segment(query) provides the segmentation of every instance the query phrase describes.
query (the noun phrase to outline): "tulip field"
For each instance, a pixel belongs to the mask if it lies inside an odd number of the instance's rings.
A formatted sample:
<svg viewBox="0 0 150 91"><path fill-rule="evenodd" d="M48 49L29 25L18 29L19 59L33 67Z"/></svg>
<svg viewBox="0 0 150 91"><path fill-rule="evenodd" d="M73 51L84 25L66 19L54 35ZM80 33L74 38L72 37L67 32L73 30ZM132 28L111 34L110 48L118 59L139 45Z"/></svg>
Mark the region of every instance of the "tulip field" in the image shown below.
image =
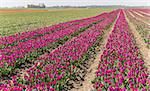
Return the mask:
<svg viewBox="0 0 150 91"><path fill-rule="evenodd" d="M150 46L150 9L114 9L114 10L101 13L87 18L71 20L72 21L63 22L49 26L42 27L43 25L39 28L39 25L35 30L26 31L22 29L17 32L13 32L7 35L0 37L0 91L150 91L150 65L147 64L150 59L144 59L149 57L150 55L146 56L144 55L135 38L136 35L131 31L133 31L130 26L130 22L134 25L136 34L138 33L145 46L144 48L149 52ZM94 70L94 77L88 82L85 78ZM98 55L98 66L95 66L95 70L89 68L94 64ZM80 89L84 87L86 81L93 87L89 88Z"/></svg>
<svg viewBox="0 0 150 91"><path fill-rule="evenodd" d="M136 29L142 37L144 41L147 45L148 48L150 48L150 17L147 15L143 13L138 10L135 11L138 12L143 15L138 18L138 16L136 13L134 18L134 14L133 16L131 12L135 13L132 11L134 10L130 10L126 11L126 12L126 13L128 17L134 24L135 26L136 24ZM139 20L140 19L142 20Z"/></svg>
<svg viewBox="0 0 150 91"><path fill-rule="evenodd" d="M113 10L114 9L108 8L94 8L84 9L80 8L64 9L57 9L53 8L55 9L38 10L31 9L22 9L24 10L16 9L0 9L0 22L1 20L0 27L0 36L8 36L19 32L30 31L36 30L38 28L44 27L56 24L61 23L68 21L75 20L88 17L97 15L105 11L105 12Z"/></svg>
<svg viewBox="0 0 150 91"><path fill-rule="evenodd" d="M103 54L102 54L100 59L101 59L100 63L98 67L98 71L96 73L96 78L94 87L99 90L105 90L107 89L111 91L117 90L122 91L127 91L125 90L132 91L140 90L144 91L148 90L150 85L149 81L150 81L147 77L148 77L148 74L144 65L144 62L141 57L139 50L135 44L134 39L133 41L133 36L134 35L130 34L128 24L126 21L125 17L123 14L123 12L120 12L120 15L108 40L108 42L106 45L106 50L104 50Z"/></svg>

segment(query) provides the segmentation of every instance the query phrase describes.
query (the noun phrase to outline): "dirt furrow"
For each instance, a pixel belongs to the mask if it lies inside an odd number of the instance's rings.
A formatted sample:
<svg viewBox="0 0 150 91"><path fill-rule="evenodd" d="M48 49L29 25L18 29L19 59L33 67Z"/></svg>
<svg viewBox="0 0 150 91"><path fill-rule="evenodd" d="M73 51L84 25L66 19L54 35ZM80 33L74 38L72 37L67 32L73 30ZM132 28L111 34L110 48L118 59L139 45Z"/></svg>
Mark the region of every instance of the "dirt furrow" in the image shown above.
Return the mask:
<svg viewBox="0 0 150 91"><path fill-rule="evenodd" d="M150 17L143 16L143 15L137 12L133 11L133 12L141 17L149 23L150 23Z"/></svg>
<svg viewBox="0 0 150 91"><path fill-rule="evenodd" d="M142 17L146 17L141 14L141 13L134 11L133 12ZM149 16L148 18L150 18Z"/></svg>
<svg viewBox="0 0 150 91"><path fill-rule="evenodd" d="M140 13L150 16L150 14L148 13L144 13L146 12L139 11Z"/></svg>
<svg viewBox="0 0 150 91"><path fill-rule="evenodd" d="M149 25L150 25L149 23L141 19L136 17L129 11L129 14L133 17L140 21L141 21L146 24Z"/></svg>

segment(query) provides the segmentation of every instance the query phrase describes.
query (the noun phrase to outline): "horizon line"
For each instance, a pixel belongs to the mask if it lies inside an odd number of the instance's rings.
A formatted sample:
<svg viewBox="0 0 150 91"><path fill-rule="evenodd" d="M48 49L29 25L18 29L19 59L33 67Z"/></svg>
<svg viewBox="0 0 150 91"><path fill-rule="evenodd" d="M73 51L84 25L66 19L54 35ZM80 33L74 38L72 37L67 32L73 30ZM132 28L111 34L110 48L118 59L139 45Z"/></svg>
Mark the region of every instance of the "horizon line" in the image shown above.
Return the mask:
<svg viewBox="0 0 150 91"><path fill-rule="evenodd" d="M100 6L98 7L103 6L105 7L106 6L117 6L130 7L150 7L150 5L117 5L119 4L113 5L95 5L97 4L93 5L92 4L90 5L46 5L46 8L51 7L63 7L67 6L72 7L82 7L95 6ZM31 4L27 4L25 5L11 6L12 7L4 6L0 6L0 8L18 8L16 7L20 8L19 7L27 8L27 5L31 5ZM37 4L32 4L33 5L39 5L41 3ZM43 2L43 4L44 4L44 3Z"/></svg>

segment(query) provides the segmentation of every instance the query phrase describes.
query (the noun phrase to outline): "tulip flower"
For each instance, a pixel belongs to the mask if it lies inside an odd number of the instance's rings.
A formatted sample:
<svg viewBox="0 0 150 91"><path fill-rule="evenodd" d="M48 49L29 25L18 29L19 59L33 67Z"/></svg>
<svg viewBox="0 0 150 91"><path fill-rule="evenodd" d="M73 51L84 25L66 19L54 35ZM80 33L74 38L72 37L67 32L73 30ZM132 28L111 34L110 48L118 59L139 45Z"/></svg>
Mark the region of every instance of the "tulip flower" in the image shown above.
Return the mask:
<svg viewBox="0 0 150 91"><path fill-rule="evenodd" d="M92 23L95 21L101 20L101 17L105 18L104 19L103 21L99 22L77 36L66 42L46 55L42 56L42 58L38 58L38 60L35 60L35 64L31 67L26 70L27 73L23 80L26 82L21 85L25 85L27 89L35 89L36 86L41 87L40 89L44 90L47 89L51 89L52 91L56 89L63 84L66 84L62 82L70 79L74 79L76 75L79 75L76 72L77 65L81 65L82 61L82 59L87 60L88 60L88 55L85 54L89 52L87 51L93 46L95 46L95 42L98 42L99 40L102 36L104 29L108 27L115 20L117 13L118 15L119 10L114 10L108 14L104 14L101 16L98 16L94 18L85 20L87 22L78 23L80 24L71 27L48 34L44 34L46 35L39 37L34 38L36 39L26 40L28 41L18 43L18 45L4 48L2 51L7 50L13 52L9 54L11 56L17 54L18 57L22 57L19 55L28 54L29 52L33 52L33 51L48 45L50 43L54 42L58 39L63 37L66 35L70 35L79 30L76 29L82 28L82 27ZM105 63L109 63L108 65L104 65L104 66L103 70L101 70L104 74L101 75L104 76L106 70L108 74L112 74L110 73L114 71L106 67L112 63L107 62ZM16 78L18 79L14 79L15 86L19 87L18 86L20 76ZM101 84L101 86L111 84L111 80L105 80L105 81L109 83L105 83ZM26 49L21 52L23 54L20 54L20 49ZM105 77L101 79L103 79L104 81ZM8 58L9 59L8 55L6 58ZM110 53L106 53L107 55ZM36 51L35 54L33 55L36 55ZM9 88L10 87L6 86L7 87Z"/></svg>
<svg viewBox="0 0 150 91"><path fill-rule="evenodd" d="M144 62L142 58L141 57L140 52L136 45L132 35L130 32L130 30L128 24L124 15L124 11L122 10L121 9L120 14L111 33L106 45L106 48L101 56L100 60L101 60L98 67L98 71L96 72L96 76L98 76L94 79L96 80L95 85L98 84L100 84L103 80L98 78L105 78L104 81L105 84L109 82L110 81L108 80L113 78L114 80L115 81L111 80L110 85L109 87L106 86L105 90L109 90L111 89L113 91L113 89L120 91L124 90L131 90L135 91L140 90L149 90L148 85L148 81L149 83L150 79L148 79L147 71L144 65ZM94 89L103 89L100 87L98 87ZM108 62L112 62L111 64ZM106 70L102 70L102 68L104 69ZM112 75L109 77L107 76ZM114 88L112 87L111 86L114 86ZM134 87L137 86L137 88ZM114 85L115 83L115 87ZM115 70L112 70L113 69Z"/></svg>

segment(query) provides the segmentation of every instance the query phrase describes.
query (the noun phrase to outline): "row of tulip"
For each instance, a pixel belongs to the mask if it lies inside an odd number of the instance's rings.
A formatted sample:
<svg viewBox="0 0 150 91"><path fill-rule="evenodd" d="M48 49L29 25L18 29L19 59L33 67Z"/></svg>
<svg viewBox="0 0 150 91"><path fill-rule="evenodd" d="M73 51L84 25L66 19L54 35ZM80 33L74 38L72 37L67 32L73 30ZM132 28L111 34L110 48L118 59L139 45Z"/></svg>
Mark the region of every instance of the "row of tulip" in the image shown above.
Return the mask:
<svg viewBox="0 0 150 91"><path fill-rule="evenodd" d="M1 48L8 46L16 45L18 42L28 41L27 40L35 38L41 36L45 36L43 35L48 34L61 30L71 27L75 25L77 25L83 22L95 22L101 18L104 18L102 17L106 16L107 13L103 13L103 14L96 16L92 17L79 20L75 20L67 22L54 25L48 27L44 27L33 31L25 32L20 33L13 35L0 38L0 42Z"/></svg>
<svg viewBox="0 0 150 91"><path fill-rule="evenodd" d="M124 11L129 14L128 15L132 16L133 18L141 22L145 23L145 25L147 25L149 24L145 22L149 19L146 20L145 20L146 18L144 17L146 16L142 16L142 17L141 19L141 16L139 17L140 16L136 13L135 12L135 11L130 12L132 11L127 9ZM145 19L143 19L142 18L145 18ZM148 17L147 16L147 18L148 18Z"/></svg>
<svg viewBox="0 0 150 91"><path fill-rule="evenodd" d="M144 8L146 9L136 9L139 11L143 13L149 14L150 13L150 9L146 8L148 9Z"/></svg>
<svg viewBox="0 0 150 91"><path fill-rule="evenodd" d="M97 40L102 37L103 31L103 29L113 23L113 22L119 11L118 9L117 11L110 12L109 15L105 20L97 24L92 26L91 28L86 31L83 32L78 36L68 41L63 45L52 51L51 52L51 53L46 55L38 60L37 61L34 65L25 72L26 73L22 78L22 75L18 74L17 75L12 77L12 80L5 81L6 83L7 84L0 85L0 90L7 88L8 89L15 89L24 90L22 89L31 90L40 90L45 91L45 90L49 91L53 91L59 89L61 89L61 86L67 82L68 79L75 78L74 75L77 74L76 71L77 66L81 64L81 61L79 61L85 57L86 56L84 56L90 47L92 47Z"/></svg>
<svg viewBox="0 0 150 91"><path fill-rule="evenodd" d="M138 18L133 17L128 11L127 9L126 11L125 11L127 16L133 24L134 24L136 29L142 37L145 43L147 44L148 48L150 48L150 31L149 33L150 29L150 26L139 20L136 19Z"/></svg>
<svg viewBox="0 0 150 91"><path fill-rule="evenodd" d="M72 26L81 22L80 20L77 20L73 21L62 23L55 25L54 25L47 27L40 28L33 31L18 33L13 35L7 36L0 38L0 42L1 48L3 48L2 45L5 46L7 46L15 44L15 42L20 42L18 41L22 42L20 41L26 41L28 39L33 38L44 35L45 34L56 31L62 29Z"/></svg>
<svg viewBox="0 0 150 91"><path fill-rule="evenodd" d="M150 17L150 15L149 15L146 13L139 11L141 10L135 9L130 9L140 14L145 17Z"/></svg>
<svg viewBox="0 0 150 91"><path fill-rule="evenodd" d="M90 19L85 19L85 21L78 24L65 29L60 30L53 33L47 34L43 35L45 36L37 37L38 38L28 40L23 42L19 42L17 45L13 46L9 46L5 48L0 50L1 55L0 58L1 61L0 62L1 74L9 74L9 72L10 72L14 69L15 69L16 65L17 66L19 65L17 64L24 63L25 60L22 59L25 58L31 59L29 58L28 58L28 54L31 54L29 53L36 51L34 50L40 49L49 45L56 42L60 39L73 34L77 34L83 31L85 31L85 30L98 22L103 21L107 16L108 18L108 14L106 13L103 14L98 16L91 19L89 18ZM77 35L74 35L70 37L74 37Z"/></svg>
<svg viewBox="0 0 150 91"><path fill-rule="evenodd" d="M143 16L135 11L128 9L128 12L132 13L132 15L138 19L139 19L145 22L149 23L149 21L150 17L147 17Z"/></svg>
<svg viewBox="0 0 150 91"><path fill-rule="evenodd" d="M109 37L108 41L106 45L106 48L101 56L99 64L98 69L96 72L96 78L94 81L94 88L100 91L142 91L146 91L150 90L150 79L148 79L148 75L146 67L144 65L144 61L143 61L141 56L139 50L135 44L133 37L133 36L130 32L129 27L124 15L123 10L120 13L120 15L115 25L111 35Z"/></svg>

